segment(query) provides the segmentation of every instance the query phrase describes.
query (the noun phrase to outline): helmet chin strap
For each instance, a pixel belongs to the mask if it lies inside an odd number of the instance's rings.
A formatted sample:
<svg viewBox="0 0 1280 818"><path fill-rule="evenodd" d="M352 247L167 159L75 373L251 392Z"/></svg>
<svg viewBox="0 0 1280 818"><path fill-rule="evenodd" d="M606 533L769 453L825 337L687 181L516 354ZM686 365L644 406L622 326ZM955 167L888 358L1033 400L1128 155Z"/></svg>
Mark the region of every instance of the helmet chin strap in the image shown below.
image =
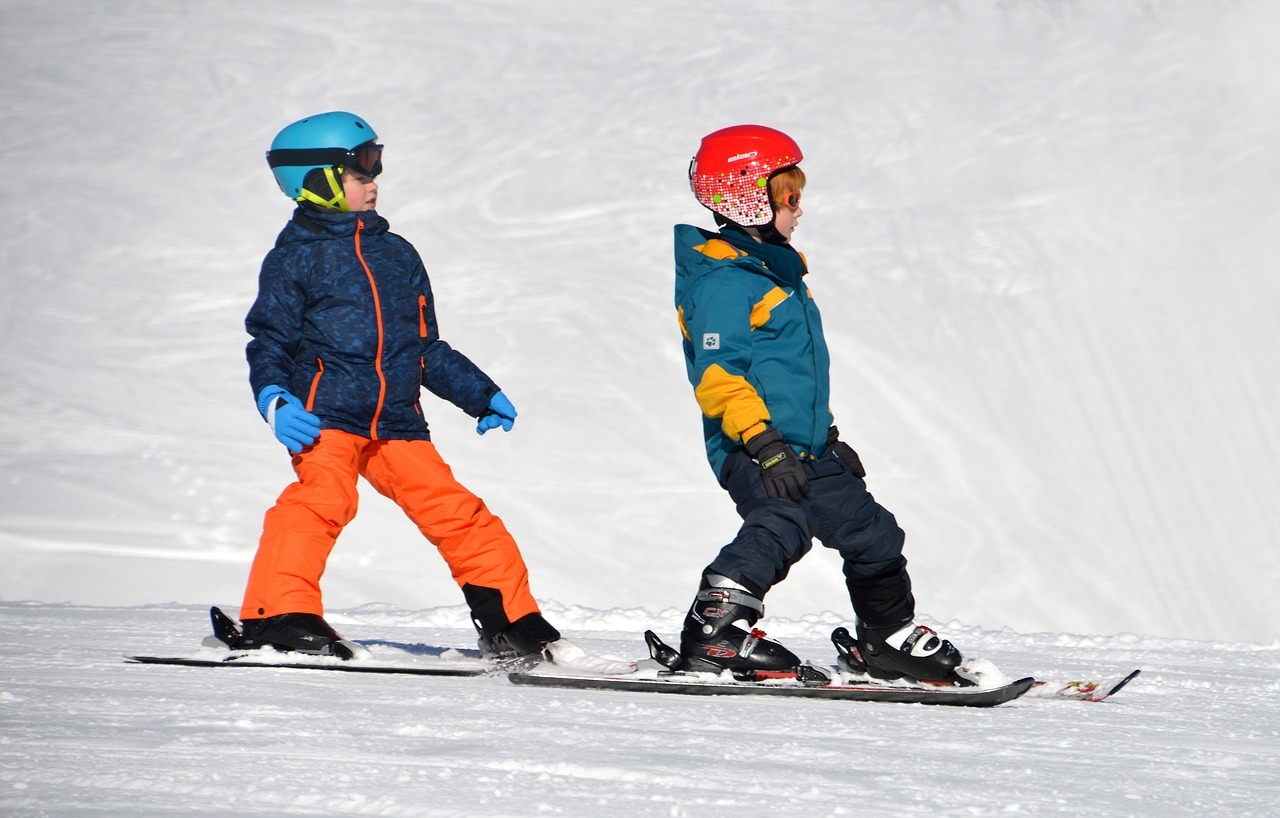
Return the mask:
<svg viewBox="0 0 1280 818"><path fill-rule="evenodd" d="M325 180L328 184L331 197L327 199L321 195L304 186L297 200L301 202L307 202L326 210L341 212L349 212L349 208L340 179L342 167L328 167L323 170Z"/></svg>
<svg viewBox="0 0 1280 818"><path fill-rule="evenodd" d="M762 242L777 245L785 245L789 244L788 239L779 232L775 226L775 222L772 221L767 225L760 226L755 229L758 233Z"/></svg>

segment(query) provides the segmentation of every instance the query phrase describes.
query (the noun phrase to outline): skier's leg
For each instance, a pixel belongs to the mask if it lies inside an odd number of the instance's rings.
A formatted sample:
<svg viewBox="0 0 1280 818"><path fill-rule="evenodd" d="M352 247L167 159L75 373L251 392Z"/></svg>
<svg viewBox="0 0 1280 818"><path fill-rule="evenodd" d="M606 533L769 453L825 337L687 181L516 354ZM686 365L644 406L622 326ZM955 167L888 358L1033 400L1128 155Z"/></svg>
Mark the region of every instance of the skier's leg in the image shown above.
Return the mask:
<svg viewBox="0 0 1280 818"><path fill-rule="evenodd" d="M323 616L323 607L319 584L328 556L341 530L355 515L358 503L356 484L359 449L364 439L338 430L324 430L315 445L292 457L298 480L286 488L265 516L262 537L252 565L241 612L242 620L255 620L287 613L298 613Z"/></svg>
<svg viewBox="0 0 1280 818"><path fill-rule="evenodd" d="M727 459L722 476L722 485L730 495L743 522L733 541L725 545L703 574L718 574L740 583L760 597L786 577L790 570L812 547L814 519L807 501L801 503L771 498L765 489L758 465L743 452L736 452Z"/></svg>
<svg viewBox="0 0 1280 818"><path fill-rule="evenodd" d="M735 453L727 460L721 483L733 499L744 522L734 540L723 548L704 572L698 592L682 627L681 654L686 669L699 670L729 669L736 672L790 668L800 663L797 657L778 643L765 639L753 627L763 614L763 597L811 547L811 523L807 504L769 498L763 484L758 466L744 453Z"/></svg>
<svg viewBox="0 0 1280 818"><path fill-rule="evenodd" d="M915 602L903 552L905 537L893 514L879 504L869 492L863 479L854 473L829 450L813 464L809 498L815 525L814 534L823 545L837 551L843 559L843 569L853 608L860 621L879 626L910 620L914 615Z"/></svg>
<svg viewBox="0 0 1280 818"><path fill-rule="evenodd" d="M379 492L396 502L424 535L438 549L465 596L478 631L499 654L510 648L519 654L537 653L543 644L559 638L558 632L543 618L530 589L527 568L517 544L500 519L489 511L483 501L459 483L430 440L387 440L369 446L360 471ZM503 644L492 644L500 633Z"/></svg>
<svg viewBox="0 0 1280 818"><path fill-rule="evenodd" d="M904 675L923 680L962 682L953 671L964 660L957 648L928 628L914 624L915 601L902 552L905 536L892 514L878 504L867 490L861 470L852 468L830 449L815 462L810 479L810 500L817 523L815 534L824 545L835 549L842 555L846 583L858 622L858 638L849 652L841 651L842 663L852 670L865 671L883 678L896 678ZM838 646L847 640L833 636Z"/></svg>

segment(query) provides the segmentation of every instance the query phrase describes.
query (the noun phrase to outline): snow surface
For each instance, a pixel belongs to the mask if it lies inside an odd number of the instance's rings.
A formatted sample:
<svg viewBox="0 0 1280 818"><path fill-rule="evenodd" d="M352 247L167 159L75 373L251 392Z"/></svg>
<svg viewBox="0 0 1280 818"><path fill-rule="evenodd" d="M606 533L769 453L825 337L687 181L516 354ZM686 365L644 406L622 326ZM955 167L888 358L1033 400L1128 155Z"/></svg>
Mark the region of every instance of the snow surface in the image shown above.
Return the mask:
<svg viewBox="0 0 1280 818"><path fill-rule="evenodd" d="M911 814L1273 815L1277 798L1280 494L1279 278L1280 6L1267 0L989 0L775 3L405 2L397 3L0 0L4 284L0 300L0 617L0 813L17 815L168 814L532 815ZM785 128L803 145L810 182L796 243L808 255L831 346L836 421L870 468L872 491L904 524L921 613L1007 672L1056 676L1145 669L1131 690L1100 706L1029 702L981 712L831 703L694 700L520 689L499 680L417 680L124 666L121 652L190 647L205 633L208 604L236 609L263 514L292 473L252 406L241 349L259 261L290 212L261 157L276 129L302 115L332 108L360 111L388 145L379 209L422 252L433 277L444 335L497 378L522 413L513 434L476 437L469 419L430 396L424 403L442 453L517 535L552 620L584 646L631 657L646 626L673 636L702 566L736 528L736 516L706 467L671 308L671 224L709 221L687 192L683 173L702 133L747 120ZM324 579L330 616L349 637L465 645L472 641L449 573L395 507L368 492ZM769 598L769 630L809 656L830 658L825 633L850 617L835 557L818 547Z"/></svg>
<svg viewBox="0 0 1280 818"><path fill-rule="evenodd" d="M257 816L641 816L898 815L1274 816L1280 765L1280 655L1254 643L1208 643L1148 637L1109 638L949 628L958 641L1009 671L1058 680L1142 668L1144 674L1111 700L1097 704L1024 700L986 710L785 699L714 698L519 688L498 677L454 679L267 669L201 669L123 664L119 652L192 652L205 612L193 606L92 607L0 603L0 725L0 815ZM348 638L440 646L464 645L472 635L462 606L413 612L371 604L330 615ZM547 612L585 648L632 657L654 613L640 609L599 610L551 605ZM772 621L772 632L809 656L832 656L823 636L841 621L834 617Z"/></svg>

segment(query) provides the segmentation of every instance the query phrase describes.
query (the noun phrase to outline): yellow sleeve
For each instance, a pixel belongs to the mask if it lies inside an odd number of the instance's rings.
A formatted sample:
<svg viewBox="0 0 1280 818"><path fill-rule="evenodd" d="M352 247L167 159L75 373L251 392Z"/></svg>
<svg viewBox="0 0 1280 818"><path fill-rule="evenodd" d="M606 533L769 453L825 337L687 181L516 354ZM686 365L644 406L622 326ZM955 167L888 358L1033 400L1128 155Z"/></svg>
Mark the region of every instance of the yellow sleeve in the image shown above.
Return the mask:
<svg viewBox="0 0 1280 818"><path fill-rule="evenodd" d="M731 374L718 364L712 364L704 370L700 383L695 389L695 397L704 415L710 418L719 418L725 435L734 440L745 442L764 430L770 417L767 407L754 388L743 376Z"/></svg>

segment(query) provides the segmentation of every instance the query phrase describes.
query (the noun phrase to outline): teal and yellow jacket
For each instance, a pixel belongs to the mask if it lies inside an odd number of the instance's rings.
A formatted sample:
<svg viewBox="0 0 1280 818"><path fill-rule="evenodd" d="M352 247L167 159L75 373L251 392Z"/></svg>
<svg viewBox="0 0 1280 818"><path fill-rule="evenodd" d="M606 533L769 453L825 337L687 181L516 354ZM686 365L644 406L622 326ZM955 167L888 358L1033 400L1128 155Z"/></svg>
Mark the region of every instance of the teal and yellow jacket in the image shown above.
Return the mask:
<svg viewBox="0 0 1280 818"><path fill-rule="evenodd" d="M822 455L833 418L829 408L829 357L818 308L803 280L807 270L804 258L788 245L764 244L731 227L716 233L688 225L675 226L675 304L681 331L688 376L703 417L708 460L719 480L726 456L766 428L777 428L799 456L807 460Z"/></svg>

